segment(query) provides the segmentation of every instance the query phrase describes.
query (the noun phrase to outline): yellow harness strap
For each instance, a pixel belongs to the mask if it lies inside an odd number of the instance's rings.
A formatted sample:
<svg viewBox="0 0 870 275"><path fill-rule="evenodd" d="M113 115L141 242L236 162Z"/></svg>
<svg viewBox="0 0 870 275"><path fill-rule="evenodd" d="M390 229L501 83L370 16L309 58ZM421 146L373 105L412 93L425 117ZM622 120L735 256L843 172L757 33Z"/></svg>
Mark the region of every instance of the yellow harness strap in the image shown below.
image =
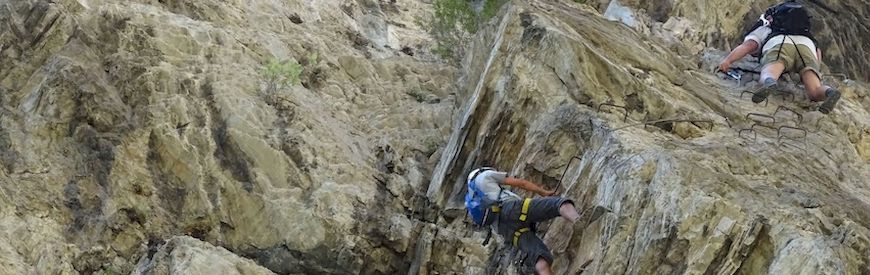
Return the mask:
<svg viewBox="0 0 870 275"><path fill-rule="evenodd" d="M518 246L519 237L524 233L530 231L530 228L526 227L518 229L514 232L513 244L515 247L519 247Z"/></svg>
<svg viewBox="0 0 870 275"><path fill-rule="evenodd" d="M491 212L495 213L499 213L501 209L499 205L492 205L491 208Z"/></svg>
<svg viewBox="0 0 870 275"><path fill-rule="evenodd" d="M531 199L532 198L525 198L521 209L521 214L519 218L520 221L526 221L530 205ZM526 227L525 227L517 229L514 233L513 244L516 248L518 245L519 237L524 233L530 231L530 228Z"/></svg>
<svg viewBox="0 0 870 275"><path fill-rule="evenodd" d="M530 198L526 198L523 203L521 211L521 214L519 218L520 221L526 221L529 208L531 200Z"/></svg>

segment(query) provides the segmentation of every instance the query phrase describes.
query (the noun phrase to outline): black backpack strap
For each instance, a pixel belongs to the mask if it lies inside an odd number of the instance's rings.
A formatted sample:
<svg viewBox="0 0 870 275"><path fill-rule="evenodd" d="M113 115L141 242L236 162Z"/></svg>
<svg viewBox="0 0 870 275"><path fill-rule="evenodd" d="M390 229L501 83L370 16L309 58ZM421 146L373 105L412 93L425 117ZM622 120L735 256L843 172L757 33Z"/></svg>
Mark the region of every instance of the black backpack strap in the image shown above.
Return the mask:
<svg viewBox="0 0 870 275"><path fill-rule="evenodd" d="M763 26L763 22L761 20L757 20L757 21L749 30L744 33L742 37L744 37L744 38L754 31L758 28L762 26Z"/></svg>
<svg viewBox="0 0 870 275"><path fill-rule="evenodd" d="M482 244L484 246L486 246L489 242L492 236L492 230L488 230L487 235L484 240Z"/></svg>
<svg viewBox="0 0 870 275"><path fill-rule="evenodd" d="M787 35L783 35L783 38L779 46L779 48L777 56L775 60L779 60L782 50L782 48L784 44L785 38L789 36Z"/></svg>
<svg viewBox="0 0 870 275"><path fill-rule="evenodd" d="M790 37L789 36L789 40L791 40L792 44L793 44L796 51L796 53L799 57L802 63L802 69L805 67L807 67L807 65L801 54L800 54L798 46L796 42ZM796 73L799 73L800 75L800 71ZM813 54L815 54L814 52Z"/></svg>
<svg viewBox="0 0 870 275"><path fill-rule="evenodd" d="M807 37L813 42L814 46L818 47L818 43L814 36L809 32L803 35Z"/></svg>
<svg viewBox="0 0 870 275"><path fill-rule="evenodd" d="M479 175L484 171L493 170L492 168L485 167L479 169L474 173L470 179L472 182ZM489 217L490 212L491 213L496 213L501 211L492 211L495 210L492 206L486 208L484 216L484 223L486 222ZM482 244L484 246L488 245L489 241L491 240L492 234L492 230L490 227L488 231L487 229L487 234ZM500 185L499 187L500 188L499 197L500 197L503 190ZM480 227L486 227L490 225L488 225L484 225Z"/></svg>

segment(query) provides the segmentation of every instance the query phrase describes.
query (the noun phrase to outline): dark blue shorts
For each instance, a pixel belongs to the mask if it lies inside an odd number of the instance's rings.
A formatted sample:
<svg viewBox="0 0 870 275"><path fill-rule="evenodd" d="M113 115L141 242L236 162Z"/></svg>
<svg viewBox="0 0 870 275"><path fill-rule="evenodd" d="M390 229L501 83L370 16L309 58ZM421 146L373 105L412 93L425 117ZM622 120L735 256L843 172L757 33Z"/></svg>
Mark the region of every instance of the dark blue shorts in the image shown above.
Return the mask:
<svg viewBox="0 0 870 275"><path fill-rule="evenodd" d="M534 198L530 200L527 214L524 221L520 220L523 205L525 199L518 199L506 201L501 203L501 210L498 215L497 226L498 233L504 237L508 245L514 246L515 237L518 231L524 228L529 228L529 231L521 232L516 239L516 246L522 251L529 255L527 264L533 265L540 258L542 258L552 265L553 257L548 248L539 237L535 234L533 226L535 223L545 221L560 216L559 209L564 203L569 203L573 204L572 200L559 197L544 197L542 198Z"/></svg>

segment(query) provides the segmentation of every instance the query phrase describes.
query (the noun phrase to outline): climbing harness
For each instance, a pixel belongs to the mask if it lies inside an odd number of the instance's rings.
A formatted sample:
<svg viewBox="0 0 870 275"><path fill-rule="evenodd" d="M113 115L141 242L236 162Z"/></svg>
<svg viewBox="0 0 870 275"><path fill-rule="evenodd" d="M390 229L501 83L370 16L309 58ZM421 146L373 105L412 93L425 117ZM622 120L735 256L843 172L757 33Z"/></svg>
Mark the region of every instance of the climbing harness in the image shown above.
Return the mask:
<svg viewBox="0 0 870 275"><path fill-rule="evenodd" d="M522 227L524 228L520 228L515 231L513 241L513 245L516 247L518 247L519 241L520 236L525 233L530 231L530 228L528 227Z"/></svg>
<svg viewBox="0 0 870 275"><path fill-rule="evenodd" d="M521 209L521 213L518 220L523 222L527 220L529 208L531 202L531 198L525 198ZM519 239L521 235L525 233L530 231L530 227L523 227L518 229L514 232L513 243L514 247L518 247Z"/></svg>

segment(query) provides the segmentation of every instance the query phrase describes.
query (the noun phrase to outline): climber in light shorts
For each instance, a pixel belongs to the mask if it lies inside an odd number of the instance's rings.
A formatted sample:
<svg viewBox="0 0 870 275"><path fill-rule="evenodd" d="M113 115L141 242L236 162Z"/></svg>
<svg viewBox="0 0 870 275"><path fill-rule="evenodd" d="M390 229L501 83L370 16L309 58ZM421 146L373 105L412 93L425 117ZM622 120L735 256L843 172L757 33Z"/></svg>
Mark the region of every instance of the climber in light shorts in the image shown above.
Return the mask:
<svg viewBox="0 0 870 275"><path fill-rule="evenodd" d="M807 71L812 71L820 78L822 75L820 71L820 67L817 61L817 57L816 50L811 49L807 44L799 44L795 47L791 46L778 47L782 43L768 43L763 51L764 53L760 63L764 66L768 66L778 61L783 63L784 70L790 72L797 72L802 75Z"/></svg>
<svg viewBox="0 0 870 275"><path fill-rule="evenodd" d="M828 114L833 110L840 98L840 92L835 88L822 85L820 66L822 58L821 50L817 48L817 44L810 31L810 20L806 8L798 3L790 0L768 8L760 17L753 30L745 36L744 43L736 48L720 63L719 70L724 71L729 70L732 62L760 49L762 53L761 88L753 94L752 99L753 103L760 103L767 99L772 92L782 90L778 80L783 73L788 72L799 73L808 97L811 101L822 101L818 109L821 113Z"/></svg>

